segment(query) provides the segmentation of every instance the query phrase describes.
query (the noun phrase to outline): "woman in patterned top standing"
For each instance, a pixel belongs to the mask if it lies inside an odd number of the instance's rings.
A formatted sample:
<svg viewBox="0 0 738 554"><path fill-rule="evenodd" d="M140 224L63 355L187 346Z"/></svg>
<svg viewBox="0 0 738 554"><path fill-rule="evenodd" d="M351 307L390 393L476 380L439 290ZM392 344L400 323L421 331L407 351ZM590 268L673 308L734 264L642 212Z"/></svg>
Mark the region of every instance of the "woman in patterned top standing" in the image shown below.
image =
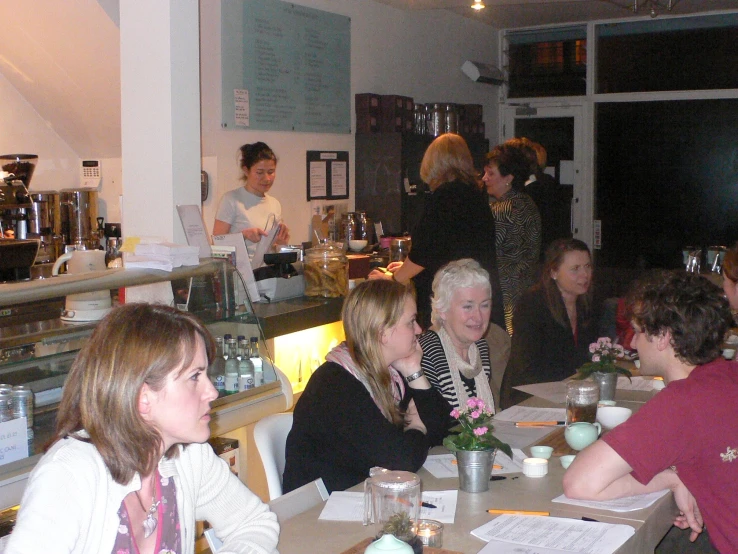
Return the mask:
<svg viewBox="0 0 738 554"><path fill-rule="evenodd" d="M541 242L541 220L539 212L534 202L524 191L525 183L531 172L531 167L527 157L521 148L506 143L496 146L488 155L483 178L488 194L495 200L490 204L495 221L495 239L498 271L502 293L506 327L509 334L513 334L512 318L515 306L522 293L534 283Z"/></svg>

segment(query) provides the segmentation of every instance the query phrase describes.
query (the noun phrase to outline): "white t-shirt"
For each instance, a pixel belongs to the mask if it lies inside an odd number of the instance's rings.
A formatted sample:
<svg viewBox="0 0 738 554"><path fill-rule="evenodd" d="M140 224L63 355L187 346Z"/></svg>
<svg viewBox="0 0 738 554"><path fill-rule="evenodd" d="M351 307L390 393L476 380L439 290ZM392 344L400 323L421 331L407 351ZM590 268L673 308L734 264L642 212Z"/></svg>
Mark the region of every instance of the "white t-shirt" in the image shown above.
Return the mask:
<svg viewBox="0 0 738 554"><path fill-rule="evenodd" d="M215 218L231 225L228 233L238 233L245 229L257 227L264 230L269 217L273 213L279 223L281 219L281 204L277 199L267 194L263 197L258 196L248 191L243 186L225 193L221 199ZM250 256L254 255L257 243L244 239Z"/></svg>

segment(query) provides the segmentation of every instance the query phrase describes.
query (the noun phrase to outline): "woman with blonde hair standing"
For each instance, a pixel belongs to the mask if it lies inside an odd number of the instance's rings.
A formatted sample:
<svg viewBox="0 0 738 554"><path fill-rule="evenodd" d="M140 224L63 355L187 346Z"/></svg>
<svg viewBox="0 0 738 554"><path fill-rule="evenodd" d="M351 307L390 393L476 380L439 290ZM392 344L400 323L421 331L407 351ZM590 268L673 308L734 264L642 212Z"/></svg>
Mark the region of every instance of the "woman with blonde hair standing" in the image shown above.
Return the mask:
<svg viewBox="0 0 738 554"><path fill-rule="evenodd" d="M394 470L418 471L424 462L429 448L440 444L450 425L450 407L428 381L420 367L422 352L418 343L415 302L409 290L399 283L385 280L364 281L350 292L344 303L342 317L346 341L327 354L325 363L315 371L295 407L293 425L287 440L283 488L287 492L321 477L329 491L347 489L368 477L370 468L378 466Z"/></svg>
<svg viewBox="0 0 738 554"><path fill-rule="evenodd" d="M208 520L223 543L223 552L276 553L279 528L275 515L231 473L226 463L208 446L210 402L218 396L206 374L209 363L215 356L213 339L203 324L192 315L164 306L144 304L129 304L112 310L100 323L74 361L65 385L58 413L55 441L31 473L23 496L17 522L4 553L59 552L93 554L119 552L194 554L196 520Z"/></svg>
<svg viewBox="0 0 738 554"><path fill-rule="evenodd" d="M472 157L465 140L459 135L448 133L437 137L428 147L421 162L420 176L428 185L432 193L427 197L424 214L412 233L412 248L405 262L395 262L389 265L390 275L374 270L370 275L370 279L394 279L402 283L414 282L417 293L419 323L424 330L431 324L431 307L430 303L432 283L436 271L448 262L463 258L471 258L479 262L482 267L489 272L492 289L492 321L503 327L504 321L501 292L497 270L495 244L495 224L486 197L478 180Z"/></svg>

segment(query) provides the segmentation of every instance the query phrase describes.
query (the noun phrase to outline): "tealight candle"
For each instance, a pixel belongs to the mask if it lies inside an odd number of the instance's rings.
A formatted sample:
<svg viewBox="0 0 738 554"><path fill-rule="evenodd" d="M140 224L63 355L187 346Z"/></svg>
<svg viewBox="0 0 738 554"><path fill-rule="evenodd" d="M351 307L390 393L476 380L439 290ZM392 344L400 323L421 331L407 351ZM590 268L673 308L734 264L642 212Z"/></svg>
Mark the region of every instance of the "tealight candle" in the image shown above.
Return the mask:
<svg viewBox="0 0 738 554"><path fill-rule="evenodd" d="M424 546L439 548L442 547L443 524L440 521L423 519L418 521L416 529L416 534L420 539Z"/></svg>

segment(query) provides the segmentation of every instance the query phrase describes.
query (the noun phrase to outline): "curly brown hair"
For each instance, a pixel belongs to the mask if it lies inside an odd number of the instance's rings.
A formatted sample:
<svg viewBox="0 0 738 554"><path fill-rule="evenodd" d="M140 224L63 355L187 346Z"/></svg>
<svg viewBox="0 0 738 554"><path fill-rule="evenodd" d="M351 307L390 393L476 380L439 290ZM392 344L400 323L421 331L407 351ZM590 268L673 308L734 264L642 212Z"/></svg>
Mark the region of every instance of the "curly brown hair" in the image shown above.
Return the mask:
<svg viewBox="0 0 738 554"><path fill-rule="evenodd" d="M669 330L671 336L671 343L676 355L682 362L698 365L707 363L720 356L722 341L732 322L730 306L721 289L707 279L698 275L677 270L678 271L658 271L639 280L627 297L632 310L632 319L648 336L655 336Z"/></svg>

